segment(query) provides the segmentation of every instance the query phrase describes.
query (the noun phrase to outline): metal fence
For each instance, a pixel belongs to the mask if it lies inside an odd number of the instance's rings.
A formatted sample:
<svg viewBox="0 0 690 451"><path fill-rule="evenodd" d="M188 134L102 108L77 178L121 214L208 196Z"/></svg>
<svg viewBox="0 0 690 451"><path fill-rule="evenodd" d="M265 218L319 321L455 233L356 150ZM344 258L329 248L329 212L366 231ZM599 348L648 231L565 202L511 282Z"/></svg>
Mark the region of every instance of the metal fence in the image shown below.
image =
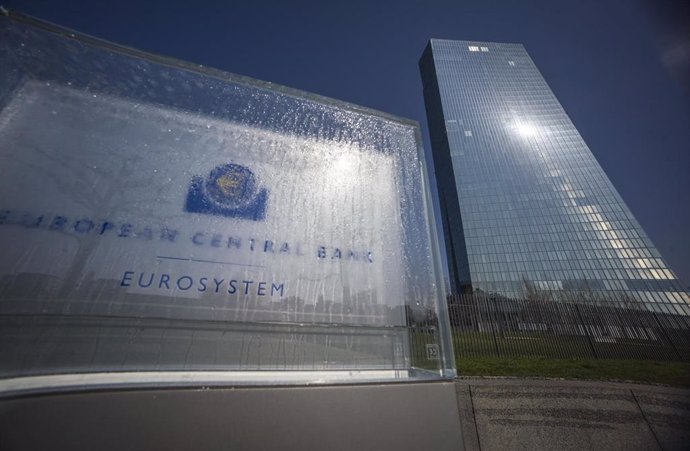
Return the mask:
<svg viewBox="0 0 690 451"><path fill-rule="evenodd" d="M515 299L483 293L449 296L448 305L456 355L460 357L539 357L577 359L633 359L690 361L690 316L656 311L647 304L611 299Z"/></svg>

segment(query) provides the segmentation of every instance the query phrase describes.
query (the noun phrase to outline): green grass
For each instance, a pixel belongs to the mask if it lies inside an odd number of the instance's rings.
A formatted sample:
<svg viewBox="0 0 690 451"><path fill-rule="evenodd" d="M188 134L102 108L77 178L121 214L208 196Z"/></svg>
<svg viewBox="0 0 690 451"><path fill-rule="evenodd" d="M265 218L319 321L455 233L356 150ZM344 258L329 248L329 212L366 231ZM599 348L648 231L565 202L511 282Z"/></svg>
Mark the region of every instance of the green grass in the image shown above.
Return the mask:
<svg viewBox="0 0 690 451"><path fill-rule="evenodd" d="M640 341L630 340L611 342L591 342L580 336L565 336L551 337L538 333L500 334L472 331L454 331L453 337L457 370L460 376L489 376L534 377L592 380L627 381L690 387L690 364L673 360L675 356L672 349ZM434 334L418 333L412 335L412 346L413 366L432 370L437 369L439 362L426 359L426 343L436 343L437 338ZM593 346L598 357L594 359Z"/></svg>
<svg viewBox="0 0 690 451"><path fill-rule="evenodd" d="M530 358L512 358L466 357L456 356L456 363L459 376L501 376L524 377L540 377L574 379L591 380L620 380L647 383L656 383L677 386L690 387L690 363L640 360L613 360Z"/></svg>

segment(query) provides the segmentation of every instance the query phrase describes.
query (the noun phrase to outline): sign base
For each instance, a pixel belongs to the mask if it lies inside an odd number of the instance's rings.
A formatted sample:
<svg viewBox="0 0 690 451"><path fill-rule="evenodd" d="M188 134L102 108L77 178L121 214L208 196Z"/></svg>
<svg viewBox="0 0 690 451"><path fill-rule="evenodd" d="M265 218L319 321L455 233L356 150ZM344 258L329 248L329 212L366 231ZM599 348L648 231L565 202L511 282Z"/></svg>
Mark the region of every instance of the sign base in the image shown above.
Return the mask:
<svg viewBox="0 0 690 451"><path fill-rule="evenodd" d="M81 392L22 397L0 401L0 435L7 449L29 450L36 449L109 450L136 449L207 450L221 449L378 450L462 450L462 442L454 382L419 383L304 387L203 388Z"/></svg>

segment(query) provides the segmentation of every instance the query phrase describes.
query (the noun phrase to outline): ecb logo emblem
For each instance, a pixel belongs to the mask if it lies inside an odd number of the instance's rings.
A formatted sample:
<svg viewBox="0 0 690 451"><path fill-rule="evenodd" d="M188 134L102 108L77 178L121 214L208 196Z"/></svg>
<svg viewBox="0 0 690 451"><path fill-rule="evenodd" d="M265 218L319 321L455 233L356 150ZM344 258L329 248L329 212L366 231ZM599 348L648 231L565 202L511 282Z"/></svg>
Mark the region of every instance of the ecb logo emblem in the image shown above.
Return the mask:
<svg viewBox="0 0 690 451"><path fill-rule="evenodd" d="M248 168L237 164L230 163L215 167L210 173L206 180L199 176L193 176L186 200L184 210L193 213L198 213L260 221L265 218L268 194L266 189L259 189L255 176Z"/></svg>

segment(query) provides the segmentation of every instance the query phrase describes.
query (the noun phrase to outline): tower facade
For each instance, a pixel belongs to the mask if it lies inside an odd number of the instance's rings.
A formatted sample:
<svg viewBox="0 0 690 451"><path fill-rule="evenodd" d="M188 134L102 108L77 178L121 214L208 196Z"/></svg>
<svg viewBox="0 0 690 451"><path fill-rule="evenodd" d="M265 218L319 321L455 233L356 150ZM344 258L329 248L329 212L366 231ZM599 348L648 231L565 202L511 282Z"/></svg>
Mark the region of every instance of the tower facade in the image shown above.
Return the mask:
<svg viewBox="0 0 690 451"><path fill-rule="evenodd" d="M651 310L690 314L690 298L611 183L522 45L434 39L430 41L420 61L452 290L457 293L480 290L505 296L521 296L527 288L551 292L585 292L641 302Z"/></svg>

